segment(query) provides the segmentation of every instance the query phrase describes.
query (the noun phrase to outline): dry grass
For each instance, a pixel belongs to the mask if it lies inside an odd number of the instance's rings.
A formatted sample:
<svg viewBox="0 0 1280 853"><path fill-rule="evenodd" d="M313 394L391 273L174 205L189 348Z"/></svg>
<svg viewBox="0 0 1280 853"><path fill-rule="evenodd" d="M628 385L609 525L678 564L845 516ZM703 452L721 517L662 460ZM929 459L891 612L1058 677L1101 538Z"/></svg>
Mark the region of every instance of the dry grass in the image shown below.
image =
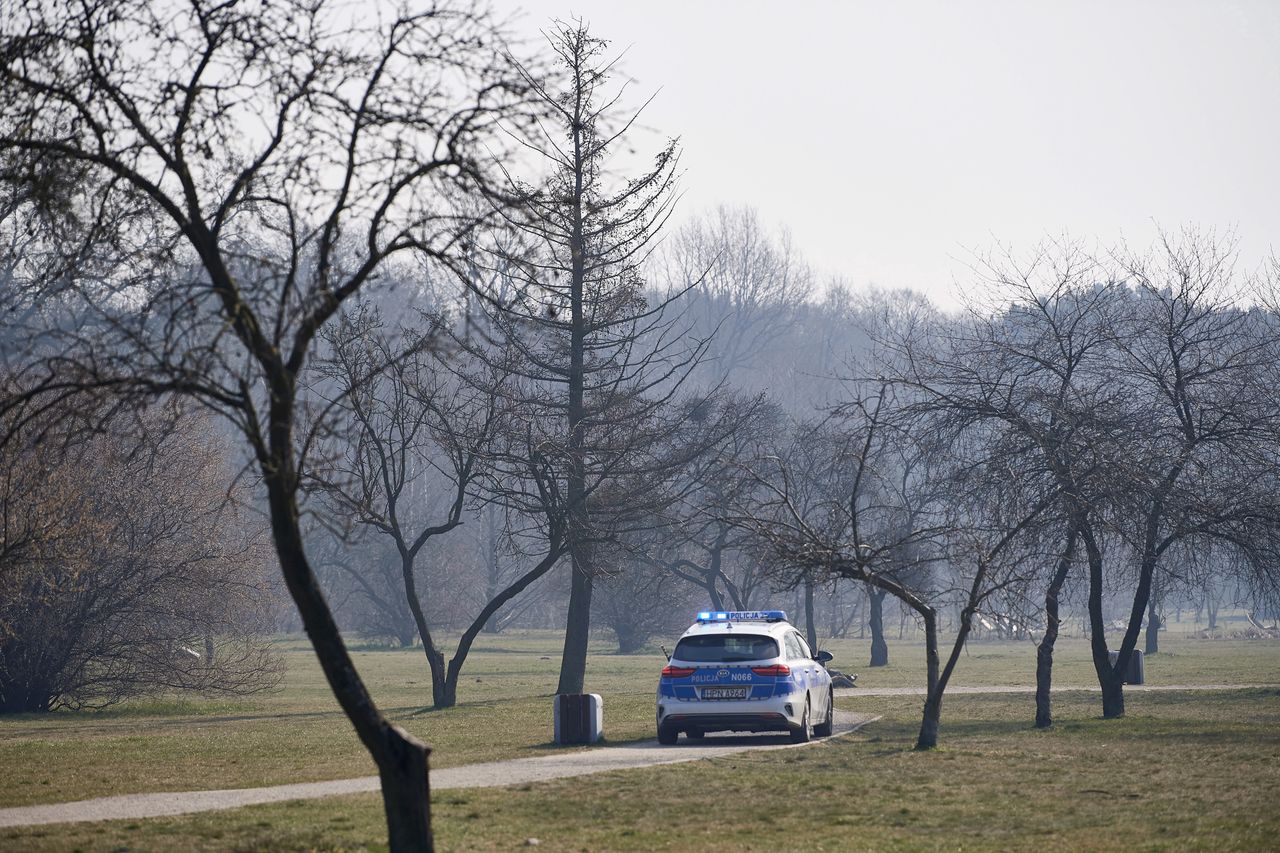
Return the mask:
<svg viewBox="0 0 1280 853"><path fill-rule="evenodd" d="M1125 720L1100 721L1096 695L1067 693L1057 699L1055 731L1033 732L1030 696L951 696L944 707L941 750L925 755L910 752L920 709L919 697L851 698L842 706L885 715L864 735L799 752L759 755L544 784L521 790L442 792L436 797L437 827L443 847L502 850L536 836L550 849L642 849L696 846L766 849L802 839L807 849L979 847L993 848L1270 847L1280 827L1270 812L1280 787L1280 695L1274 690L1131 694ZM25 716L0 720L0 763L10 774L0 805L58 802L113 793L252 786L373 774L372 765L335 707L309 651L295 642L286 645L290 675L280 693L231 703L199 700L137 703L105 713ZM362 650L358 661L380 702L398 721L435 746L434 767L546 752L550 735L550 696L556 680L558 637L537 633L491 639L477 651L461 686L462 706L441 713L421 710L428 691L420 652ZM0 849L332 849L378 847L383 830L376 796L258 807L172 819L0 830ZM1146 670L1151 683L1280 684L1280 642L1208 641L1171 637ZM613 742L652 736L652 688L661 655L614 656L601 644L591 658L587 688L605 696L607 734ZM1031 684L1033 648L1027 643L975 643L960 664L956 685ZM918 686L922 681L921 648L894 642L891 668L865 670L866 643L831 643L842 668L860 673L863 687ZM1070 640L1059 647L1057 685L1090 686L1093 678L1085 644Z"/></svg>
<svg viewBox="0 0 1280 853"><path fill-rule="evenodd" d="M102 713L23 715L0 719L0 765L9 769L13 783L0 789L0 807L66 801L117 793L245 787L374 775L375 767L331 696L311 652L295 642L286 649L289 676L278 693L236 702L139 702ZM474 655L460 688L463 705L437 712L423 708L431 693L420 651L364 651L355 653L361 670L388 716L433 746L432 765L438 767L543 753L551 739L551 698L557 676L556 640L551 634L499 639ZM652 691L663 658L601 655L595 659L595 690L608 694L611 741L651 737Z"/></svg>
<svg viewBox="0 0 1280 853"><path fill-rule="evenodd" d="M899 699L845 700L843 706L887 715L872 730L805 750L746 754L692 764L623 772L506 789L439 792L433 800L441 849L507 850L534 836L548 850L742 849L1025 849L1048 850L1273 849L1280 825L1273 807L1280 783L1280 691L1247 690L1208 694L1150 694L1124 720L1097 720L1090 697L1071 693L1058 701L1064 723L1049 732L1028 727L1026 697L965 696L948 703L943 748L927 754L909 750L917 708ZM19 849L241 850L380 849L384 842L378 797L365 795L175 818L0 831L0 847Z"/></svg>

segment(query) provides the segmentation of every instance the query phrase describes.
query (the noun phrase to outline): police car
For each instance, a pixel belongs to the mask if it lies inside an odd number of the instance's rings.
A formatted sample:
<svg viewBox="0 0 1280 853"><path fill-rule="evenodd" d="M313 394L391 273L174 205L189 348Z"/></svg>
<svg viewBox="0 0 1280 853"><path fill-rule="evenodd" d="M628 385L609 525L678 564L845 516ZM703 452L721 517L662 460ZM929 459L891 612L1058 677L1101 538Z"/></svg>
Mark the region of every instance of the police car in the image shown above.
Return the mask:
<svg viewBox="0 0 1280 853"><path fill-rule="evenodd" d="M680 733L697 740L712 731L788 731L795 742L808 742L812 737L831 735L834 715L831 679L824 665L833 658L825 650L814 655L801 635L787 622L784 610L757 611L704 611L697 614L697 621L682 635L661 675L657 692L657 729L659 744L675 744Z"/></svg>

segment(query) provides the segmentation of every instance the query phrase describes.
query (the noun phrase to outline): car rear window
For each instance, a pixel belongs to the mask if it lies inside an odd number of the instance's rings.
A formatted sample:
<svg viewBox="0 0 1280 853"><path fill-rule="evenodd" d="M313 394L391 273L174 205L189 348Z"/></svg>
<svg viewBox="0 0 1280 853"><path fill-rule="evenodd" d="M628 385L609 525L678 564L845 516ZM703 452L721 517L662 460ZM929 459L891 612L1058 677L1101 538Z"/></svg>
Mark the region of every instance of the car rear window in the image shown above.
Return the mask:
<svg viewBox="0 0 1280 853"><path fill-rule="evenodd" d="M778 656L778 644L773 638L766 636L743 634L717 634L682 638L677 645L672 658L688 662L723 663L771 659Z"/></svg>

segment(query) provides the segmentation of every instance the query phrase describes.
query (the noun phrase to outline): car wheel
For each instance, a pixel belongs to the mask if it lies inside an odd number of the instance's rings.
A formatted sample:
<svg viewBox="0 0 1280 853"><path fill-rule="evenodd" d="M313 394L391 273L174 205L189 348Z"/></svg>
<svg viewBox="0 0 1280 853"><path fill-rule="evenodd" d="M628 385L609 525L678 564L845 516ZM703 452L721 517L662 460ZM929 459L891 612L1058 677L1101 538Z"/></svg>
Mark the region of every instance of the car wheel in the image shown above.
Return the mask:
<svg viewBox="0 0 1280 853"><path fill-rule="evenodd" d="M657 731L657 738L660 745L673 745L677 743L679 731L670 725L659 724Z"/></svg>
<svg viewBox="0 0 1280 853"><path fill-rule="evenodd" d="M833 693L829 689L827 709L825 719L823 723L814 727L814 734L819 737L830 737L833 733L834 712Z"/></svg>
<svg viewBox="0 0 1280 853"><path fill-rule="evenodd" d="M805 743L810 742L813 736L813 729L811 719L811 712L810 701L806 697L806 702L802 717L800 726L791 732L791 740L795 743Z"/></svg>

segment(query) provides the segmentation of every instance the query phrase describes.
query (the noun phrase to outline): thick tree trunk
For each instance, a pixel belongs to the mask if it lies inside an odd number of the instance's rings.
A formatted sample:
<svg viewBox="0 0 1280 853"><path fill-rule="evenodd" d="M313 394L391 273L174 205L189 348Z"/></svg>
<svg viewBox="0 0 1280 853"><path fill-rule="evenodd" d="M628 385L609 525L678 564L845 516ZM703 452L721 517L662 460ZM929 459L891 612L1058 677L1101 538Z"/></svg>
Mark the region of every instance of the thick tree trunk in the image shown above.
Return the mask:
<svg viewBox="0 0 1280 853"><path fill-rule="evenodd" d="M1084 542L1089 565L1089 584L1088 609L1092 658L1102 695L1104 719L1124 716L1124 699L1122 682L1115 668L1111 666L1105 632L1105 623L1103 611L1103 568L1101 551L1089 525L1085 524L1081 527L1080 535Z"/></svg>
<svg viewBox="0 0 1280 853"><path fill-rule="evenodd" d="M291 417L272 412L272 463L264 466L274 542L282 573L331 690L379 769L389 836L390 851L433 851L428 792L428 749L422 743L387 721L376 706L358 674L306 555L299 524L292 456Z"/></svg>
<svg viewBox="0 0 1280 853"><path fill-rule="evenodd" d="M430 825L429 776L428 765L429 749L411 735L396 726L388 726L382 760L378 761L384 809L387 818L389 847L390 851L434 851Z"/></svg>
<svg viewBox="0 0 1280 853"><path fill-rule="evenodd" d="M883 614L883 602L887 592L873 587L868 590L869 606L869 624L871 635L871 652L869 666L873 667L888 666L888 650L884 635Z"/></svg>
<svg viewBox="0 0 1280 853"><path fill-rule="evenodd" d="M1052 713L1051 690L1053 655L1060 624L1059 605L1059 595L1067 577L1076 547L1078 532L1076 524L1072 524L1068 532L1067 538L1054 575L1046 592L1045 605L1046 631L1037 649L1036 684L1036 705L1035 728L1048 728L1052 726Z"/></svg>
<svg viewBox="0 0 1280 853"><path fill-rule="evenodd" d="M936 612L931 608L917 608L925 623L927 678L927 695L922 716L922 721L916 745L916 750L927 750L937 747L939 729L943 686L940 682L940 672L936 618Z"/></svg>
<svg viewBox="0 0 1280 853"><path fill-rule="evenodd" d="M451 707L456 703L456 691L449 691L447 683L447 675L444 656L443 652L432 645L428 651L427 655L432 682L432 698L433 708L440 709Z"/></svg>
<svg viewBox="0 0 1280 853"><path fill-rule="evenodd" d="M576 558L573 565L571 590L560 674L556 692L560 694L578 694L583 692L590 624L590 609L593 580L589 566L582 566Z"/></svg>
<svg viewBox="0 0 1280 853"><path fill-rule="evenodd" d="M572 298L573 327L571 334L571 363L568 386L569 473L566 486L569 509L568 513L570 554L572 563L571 586L560 674L556 692L560 694L578 694L583 692L590 622L594 569L587 541L589 517L586 506L586 490L584 450L584 343L582 293L581 251L576 249L573 273Z"/></svg>
<svg viewBox="0 0 1280 853"><path fill-rule="evenodd" d="M1112 672L1108 669L1107 673L1100 678L1102 684L1103 718L1114 718L1123 717L1125 713L1125 699L1123 689L1123 680L1121 676Z"/></svg>
<svg viewBox="0 0 1280 853"><path fill-rule="evenodd" d="M402 576L406 597L428 664L431 677L433 707L437 709L451 707L454 703L447 698L446 681L446 672L443 654L435 645L416 590L416 582L414 574L414 557L402 547Z"/></svg>
<svg viewBox="0 0 1280 853"><path fill-rule="evenodd" d="M435 708L450 708L455 706L457 702L457 696L458 674L460 674L461 666L455 670L451 665L442 685L441 689L438 694L434 694L436 701Z"/></svg>
<svg viewBox="0 0 1280 853"><path fill-rule="evenodd" d="M933 691L928 694L924 706L921 726L915 748L917 750L929 750L937 747L940 723L941 696Z"/></svg>

